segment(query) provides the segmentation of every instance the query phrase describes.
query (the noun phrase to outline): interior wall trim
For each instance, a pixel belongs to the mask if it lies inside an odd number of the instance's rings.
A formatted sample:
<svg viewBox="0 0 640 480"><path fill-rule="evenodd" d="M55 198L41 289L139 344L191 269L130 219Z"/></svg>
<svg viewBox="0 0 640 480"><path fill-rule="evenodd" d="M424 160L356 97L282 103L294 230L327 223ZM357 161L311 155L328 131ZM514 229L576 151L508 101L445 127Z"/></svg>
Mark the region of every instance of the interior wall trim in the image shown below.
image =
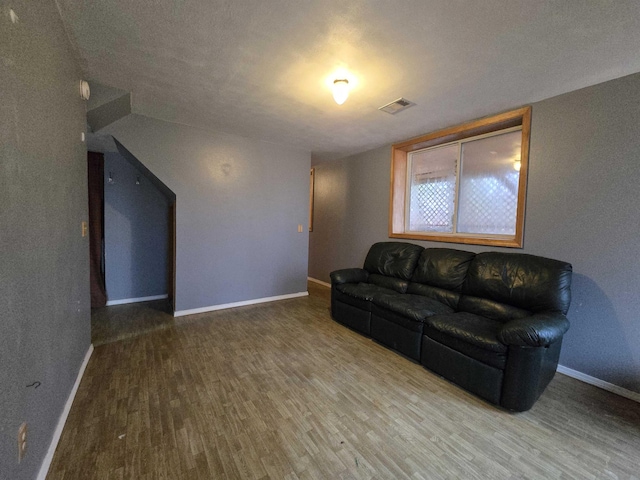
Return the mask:
<svg viewBox="0 0 640 480"><path fill-rule="evenodd" d="M640 403L640 393L635 392L597 378L558 364L557 372L584 382L595 386L634 401Z"/></svg>
<svg viewBox="0 0 640 480"><path fill-rule="evenodd" d="M93 344L90 344L80 368L75 382L66 402L53 435L49 448L40 468L37 480L45 480L47 476L54 454L58 444L71 408L83 376L94 349Z"/></svg>
<svg viewBox="0 0 640 480"><path fill-rule="evenodd" d="M307 280L311 282L319 284L329 288L331 288L331 284L317 279L312 277L307 277Z"/></svg>
<svg viewBox="0 0 640 480"><path fill-rule="evenodd" d="M159 295L144 297L115 300L111 300L106 302L106 306L109 306L126 304L142 302L165 299L168 298L168 294Z"/></svg>
<svg viewBox="0 0 640 480"><path fill-rule="evenodd" d="M231 303L217 305L186 310L176 311L174 313L174 317L178 317L214 311L219 310L251 305L300 297L309 295L307 291L295 293L249 300Z"/></svg>

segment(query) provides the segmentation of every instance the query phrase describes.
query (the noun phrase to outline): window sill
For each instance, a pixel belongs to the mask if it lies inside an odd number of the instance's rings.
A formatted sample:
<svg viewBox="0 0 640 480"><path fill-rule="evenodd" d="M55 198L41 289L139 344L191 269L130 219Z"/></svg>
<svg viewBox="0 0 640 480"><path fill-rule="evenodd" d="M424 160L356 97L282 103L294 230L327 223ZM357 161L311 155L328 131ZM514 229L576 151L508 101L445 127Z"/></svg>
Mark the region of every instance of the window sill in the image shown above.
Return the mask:
<svg viewBox="0 0 640 480"><path fill-rule="evenodd" d="M390 233L389 238L405 239L440 242L456 243L461 244L501 247L522 248L524 243L513 237L500 237L502 236L488 237L484 236L480 237L460 235L432 234L426 233Z"/></svg>

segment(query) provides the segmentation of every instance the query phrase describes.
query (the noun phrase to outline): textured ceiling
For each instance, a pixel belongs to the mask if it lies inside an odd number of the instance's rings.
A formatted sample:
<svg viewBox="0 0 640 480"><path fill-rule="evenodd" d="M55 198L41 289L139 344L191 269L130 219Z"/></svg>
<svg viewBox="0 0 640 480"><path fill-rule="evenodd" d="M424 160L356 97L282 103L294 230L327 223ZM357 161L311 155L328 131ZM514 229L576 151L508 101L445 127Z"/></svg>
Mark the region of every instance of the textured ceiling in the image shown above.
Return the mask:
<svg viewBox="0 0 640 480"><path fill-rule="evenodd" d="M80 58L86 79L133 93L133 112L174 122L296 146L312 152L315 161L337 158L587 86L640 71L640 1L636 0L388 0L227 0L57 0L65 26ZM352 75L354 88L344 106L335 105L327 84L328 75L342 67ZM396 116L380 112L376 108L402 96L418 104Z"/></svg>

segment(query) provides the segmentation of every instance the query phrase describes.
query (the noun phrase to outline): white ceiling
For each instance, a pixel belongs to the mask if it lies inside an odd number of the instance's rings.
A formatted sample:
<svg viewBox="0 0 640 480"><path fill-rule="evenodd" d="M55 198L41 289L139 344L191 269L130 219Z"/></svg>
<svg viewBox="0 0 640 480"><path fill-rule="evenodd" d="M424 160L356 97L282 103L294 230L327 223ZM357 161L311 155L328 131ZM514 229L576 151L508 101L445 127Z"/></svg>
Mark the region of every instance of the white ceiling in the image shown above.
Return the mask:
<svg viewBox="0 0 640 480"><path fill-rule="evenodd" d="M640 71L640 0L623 0L319 0L57 0L66 29L81 59L84 76L95 82L132 92L134 113L170 121L296 146L312 152L314 161L329 160L368 149ZM326 79L338 68L346 68L356 84L344 106L334 104ZM402 96L418 105L394 116L378 111L379 107Z"/></svg>

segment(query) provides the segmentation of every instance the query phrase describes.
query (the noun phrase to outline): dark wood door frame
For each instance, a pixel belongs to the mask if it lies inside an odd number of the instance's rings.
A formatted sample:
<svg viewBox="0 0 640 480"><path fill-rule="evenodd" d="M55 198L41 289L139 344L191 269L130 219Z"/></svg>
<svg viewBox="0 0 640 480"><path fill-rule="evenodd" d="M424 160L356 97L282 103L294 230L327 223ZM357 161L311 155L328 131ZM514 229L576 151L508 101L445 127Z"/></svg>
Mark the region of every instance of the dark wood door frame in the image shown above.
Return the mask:
<svg viewBox="0 0 640 480"><path fill-rule="evenodd" d="M176 307L175 297L176 287L176 203L174 202L169 205L168 216L168 231L169 235L168 244L168 268L167 289L168 297L174 311Z"/></svg>

